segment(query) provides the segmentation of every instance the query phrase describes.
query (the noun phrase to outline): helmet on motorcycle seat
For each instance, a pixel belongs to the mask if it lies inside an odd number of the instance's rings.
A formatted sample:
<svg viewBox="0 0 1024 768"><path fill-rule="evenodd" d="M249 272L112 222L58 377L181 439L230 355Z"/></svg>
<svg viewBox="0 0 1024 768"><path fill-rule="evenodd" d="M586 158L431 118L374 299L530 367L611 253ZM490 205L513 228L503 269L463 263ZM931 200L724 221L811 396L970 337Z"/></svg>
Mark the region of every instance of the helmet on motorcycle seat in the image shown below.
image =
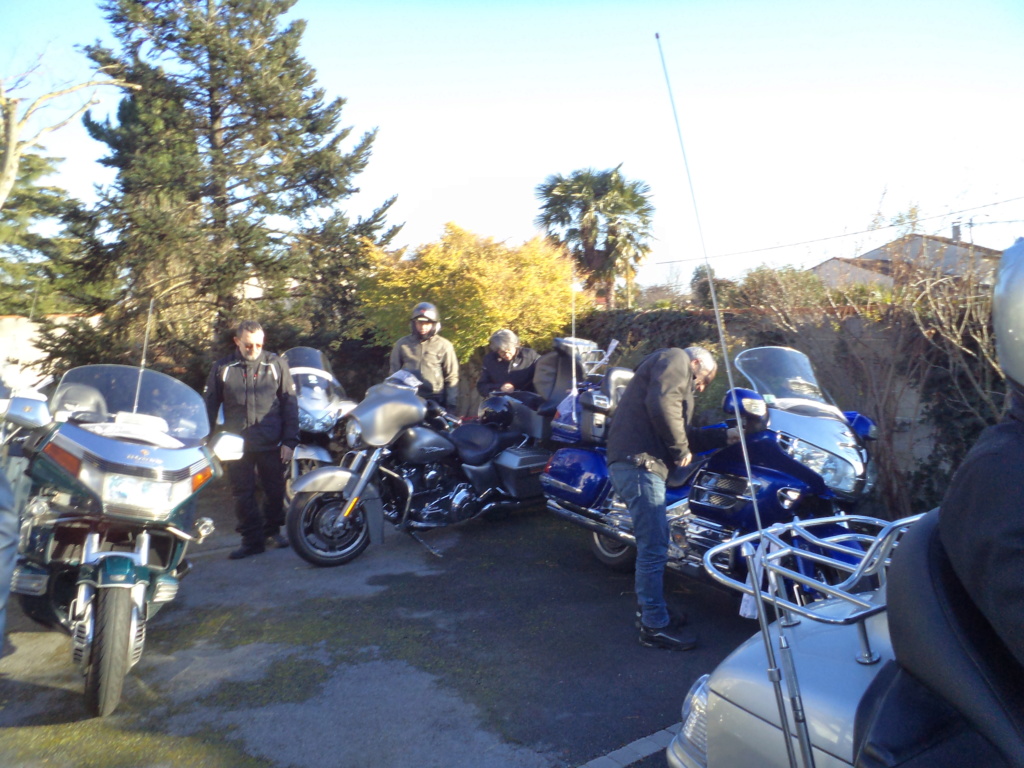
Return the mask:
<svg viewBox="0 0 1024 768"><path fill-rule="evenodd" d="M993 294L992 312L998 362L1003 371L1020 392L1024 395L1024 238L1018 238L1012 246L1003 252L998 269L998 275Z"/></svg>
<svg viewBox="0 0 1024 768"><path fill-rule="evenodd" d="M478 412L481 423L502 428L510 427L514 418L514 410L508 399L502 396L492 396L482 402Z"/></svg>
<svg viewBox="0 0 1024 768"><path fill-rule="evenodd" d="M441 327L440 315L435 305L427 302L421 302L414 307L411 314L411 331L422 339L426 339L431 337L438 333ZM417 322L418 321L425 321L431 325L417 327Z"/></svg>

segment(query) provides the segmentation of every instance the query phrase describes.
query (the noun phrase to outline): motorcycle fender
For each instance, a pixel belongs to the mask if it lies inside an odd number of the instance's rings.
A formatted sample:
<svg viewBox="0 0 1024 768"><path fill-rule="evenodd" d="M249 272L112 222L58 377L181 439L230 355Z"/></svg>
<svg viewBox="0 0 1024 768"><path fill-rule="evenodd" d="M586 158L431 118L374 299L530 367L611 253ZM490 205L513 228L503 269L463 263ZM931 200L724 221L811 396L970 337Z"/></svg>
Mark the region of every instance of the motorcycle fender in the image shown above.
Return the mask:
<svg viewBox="0 0 1024 768"><path fill-rule="evenodd" d="M98 588L123 587L130 588L139 583L149 583L149 572L147 566L138 566L132 558L113 555L109 555L93 563L83 564L80 574L79 581L91 582Z"/></svg>
<svg viewBox="0 0 1024 768"><path fill-rule="evenodd" d="M294 493L342 492L354 486L358 480L359 475L351 470L335 466L327 466L318 468L301 476L292 486ZM383 543L384 521L383 506L378 488L371 481L364 489L362 497L368 525L371 543Z"/></svg>
<svg viewBox="0 0 1024 768"><path fill-rule="evenodd" d="M333 464L333 460L329 452L321 446L300 444L294 448L293 460L313 460L325 464Z"/></svg>

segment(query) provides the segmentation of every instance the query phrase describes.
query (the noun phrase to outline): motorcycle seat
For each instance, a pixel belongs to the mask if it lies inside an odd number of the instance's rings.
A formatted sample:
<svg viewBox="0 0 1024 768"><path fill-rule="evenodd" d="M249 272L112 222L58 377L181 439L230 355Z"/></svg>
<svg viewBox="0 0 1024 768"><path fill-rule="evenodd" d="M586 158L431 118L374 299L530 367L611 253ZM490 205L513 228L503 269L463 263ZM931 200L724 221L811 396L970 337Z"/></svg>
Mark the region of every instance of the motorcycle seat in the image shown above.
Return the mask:
<svg viewBox="0 0 1024 768"><path fill-rule="evenodd" d="M475 466L482 465L507 448L517 445L523 441L524 437L522 433L514 431L504 431L487 425L476 423L468 423L460 426L451 433L450 438L456 447L460 458L464 463Z"/></svg>
<svg viewBox="0 0 1024 768"><path fill-rule="evenodd" d="M934 693L953 706L975 730L998 750L1010 766L1024 767L1024 670L975 605L954 572L938 535L938 510L925 516L907 531L894 553L888 575L887 592L889 628L895 657L898 664Z"/></svg>

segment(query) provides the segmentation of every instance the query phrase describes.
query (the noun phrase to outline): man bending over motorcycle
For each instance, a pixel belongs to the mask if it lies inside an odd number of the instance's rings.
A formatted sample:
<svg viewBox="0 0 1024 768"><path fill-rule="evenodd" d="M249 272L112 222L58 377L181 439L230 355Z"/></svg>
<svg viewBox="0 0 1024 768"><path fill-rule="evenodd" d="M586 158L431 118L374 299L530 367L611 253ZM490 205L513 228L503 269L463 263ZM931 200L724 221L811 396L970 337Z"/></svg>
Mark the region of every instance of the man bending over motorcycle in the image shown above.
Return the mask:
<svg viewBox="0 0 1024 768"><path fill-rule="evenodd" d="M699 346L685 349L669 348L656 351L642 361L622 396L611 423L607 445L607 459L614 490L628 506L633 522L636 544L635 588L639 605L639 640L642 645L676 650L688 650L696 646L696 636L682 628L685 616L671 621L664 595L663 580L667 559L669 529L666 514L666 481L672 469L691 463L691 443L700 436L696 430L688 429L694 414L694 394L702 392L715 377L718 365L709 351ZM700 451L716 446L695 446Z"/></svg>

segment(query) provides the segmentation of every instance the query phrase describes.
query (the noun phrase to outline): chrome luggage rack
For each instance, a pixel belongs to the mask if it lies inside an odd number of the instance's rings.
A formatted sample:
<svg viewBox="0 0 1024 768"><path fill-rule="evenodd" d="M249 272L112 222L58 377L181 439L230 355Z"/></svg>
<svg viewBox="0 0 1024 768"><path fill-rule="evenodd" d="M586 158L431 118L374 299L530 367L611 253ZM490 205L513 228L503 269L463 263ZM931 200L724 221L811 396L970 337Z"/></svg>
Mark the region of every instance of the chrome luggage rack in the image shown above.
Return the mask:
<svg viewBox="0 0 1024 768"><path fill-rule="evenodd" d="M886 609L883 588L892 552L904 532L924 514L919 514L891 522L865 516L843 515L777 524L761 531L745 535L711 548L703 555L704 567L713 579L730 588L750 596L756 595L751 580L743 583L724 573L714 562L717 556L735 557L737 551L747 561L749 572L766 574L767 586L757 591L760 599L780 611L783 621L798 616L825 623L846 625L861 621ZM819 602L807 604L793 600L795 592L789 585L801 585L819 594L822 599L830 599L846 605L846 609L823 611L809 607ZM828 529L828 535L819 535L816 531L824 527ZM801 563L813 577L799 572Z"/></svg>

